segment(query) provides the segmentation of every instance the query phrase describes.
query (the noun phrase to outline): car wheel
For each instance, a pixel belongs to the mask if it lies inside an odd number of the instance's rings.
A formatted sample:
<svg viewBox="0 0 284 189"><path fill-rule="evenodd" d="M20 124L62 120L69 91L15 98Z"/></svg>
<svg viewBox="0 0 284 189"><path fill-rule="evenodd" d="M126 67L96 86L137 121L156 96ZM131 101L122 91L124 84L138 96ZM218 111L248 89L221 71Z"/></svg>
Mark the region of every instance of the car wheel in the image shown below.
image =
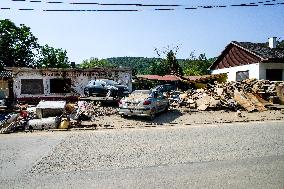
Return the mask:
<svg viewBox="0 0 284 189"><path fill-rule="evenodd" d="M111 90L108 90L107 95L106 93L106 97L110 97L111 95Z"/></svg>
<svg viewBox="0 0 284 189"><path fill-rule="evenodd" d="M90 94L88 90L85 90L84 93L86 96L90 96Z"/></svg>
<svg viewBox="0 0 284 189"><path fill-rule="evenodd" d="M128 116L124 114L119 115L123 118L126 118Z"/></svg>
<svg viewBox="0 0 284 189"><path fill-rule="evenodd" d="M168 112L170 107L169 103L168 103L165 108L164 112Z"/></svg>
<svg viewBox="0 0 284 189"><path fill-rule="evenodd" d="M150 115L149 116L149 120L154 120L156 115L156 110L154 109L152 109Z"/></svg>

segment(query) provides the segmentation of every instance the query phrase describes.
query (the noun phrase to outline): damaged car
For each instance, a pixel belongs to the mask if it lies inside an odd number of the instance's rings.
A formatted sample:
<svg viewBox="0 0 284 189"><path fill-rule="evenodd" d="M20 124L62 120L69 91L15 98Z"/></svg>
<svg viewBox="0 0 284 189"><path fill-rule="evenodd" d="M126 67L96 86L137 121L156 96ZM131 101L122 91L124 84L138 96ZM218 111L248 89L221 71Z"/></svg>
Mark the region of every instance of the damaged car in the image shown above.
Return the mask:
<svg viewBox="0 0 284 189"><path fill-rule="evenodd" d="M124 85L122 85L115 81L106 79L102 79L98 80L91 80L84 89L84 94L87 96L107 97L123 97L128 95L129 93L128 87Z"/></svg>
<svg viewBox="0 0 284 189"><path fill-rule="evenodd" d="M131 116L133 115L138 116L142 116L146 117L150 119L154 119L157 113L163 112L168 110L169 106L169 100L161 93L157 91L147 90L134 90L129 96L124 98L119 101L119 114L122 116Z"/></svg>

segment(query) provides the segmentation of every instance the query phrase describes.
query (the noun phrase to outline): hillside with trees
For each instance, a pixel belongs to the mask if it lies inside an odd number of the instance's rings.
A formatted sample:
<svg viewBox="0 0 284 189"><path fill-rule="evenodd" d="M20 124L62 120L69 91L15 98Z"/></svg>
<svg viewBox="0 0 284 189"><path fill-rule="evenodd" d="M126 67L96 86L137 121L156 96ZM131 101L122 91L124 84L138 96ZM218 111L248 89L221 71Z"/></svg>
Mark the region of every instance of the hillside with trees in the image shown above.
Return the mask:
<svg viewBox="0 0 284 189"><path fill-rule="evenodd" d="M174 55L170 54L164 58L155 58L133 57L120 57L103 59L110 63L107 65L114 67L129 67L134 69L139 74L143 75L148 74L163 75L170 74L175 66L179 71L175 71L181 75L200 75L209 74L208 69L212 63L217 59L215 58L207 58L205 54L200 54L197 58L192 52L190 57L186 59L175 59ZM171 67L168 67L171 61L173 61Z"/></svg>

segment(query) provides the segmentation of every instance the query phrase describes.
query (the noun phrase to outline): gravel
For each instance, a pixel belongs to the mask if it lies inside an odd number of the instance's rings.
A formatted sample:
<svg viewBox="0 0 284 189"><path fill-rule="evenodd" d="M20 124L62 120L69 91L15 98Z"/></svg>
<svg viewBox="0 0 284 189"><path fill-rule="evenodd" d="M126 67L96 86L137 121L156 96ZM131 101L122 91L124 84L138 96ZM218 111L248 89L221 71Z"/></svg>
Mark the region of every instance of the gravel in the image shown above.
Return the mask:
<svg viewBox="0 0 284 189"><path fill-rule="evenodd" d="M125 129L82 131L20 133L0 136L0 188L188 188L192 186L199 188L232 188L238 188L242 186L246 188L283 188L284 168L284 121L274 121L272 122L262 122L201 125L178 125L173 126L165 125L155 128L144 128Z"/></svg>
<svg viewBox="0 0 284 189"><path fill-rule="evenodd" d="M100 117L96 117L96 124L102 126L106 125L111 128L134 127L157 126L155 127L166 125L185 125L208 124L224 123L243 122L259 121L276 120L284 120L284 116L283 112L274 110L261 112L251 112L251 113L244 111L239 114L242 116L238 116L236 112L226 111L221 110L219 111L198 111L200 112L192 111L192 112L187 109L176 109L170 111L166 113L159 114L154 120L148 120L142 117L133 117L123 118L118 115L112 115Z"/></svg>
<svg viewBox="0 0 284 189"><path fill-rule="evenodd" d="M132 168L136 168L201 162L248 158L278 155L284 155L284 150L283 127L267 127L262 122L246 128L241 124L232 124L225 127L216 125L207 127L189 127L145 129L130 129L106 131L84 132L79 132L73 133L54 148L52 152L43 158L31 169L30 173L34 174L89 170L106 170Z"/></svg>

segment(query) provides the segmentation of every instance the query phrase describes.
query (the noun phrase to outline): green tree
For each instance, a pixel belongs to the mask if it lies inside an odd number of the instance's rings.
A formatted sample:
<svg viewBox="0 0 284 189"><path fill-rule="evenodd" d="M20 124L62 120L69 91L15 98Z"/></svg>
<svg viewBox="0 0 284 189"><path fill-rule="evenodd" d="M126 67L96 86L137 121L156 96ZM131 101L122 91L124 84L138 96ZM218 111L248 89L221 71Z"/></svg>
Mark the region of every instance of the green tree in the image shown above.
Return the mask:
<svg viewBox="0 0 284 189"><path fill-rule="evenodd" d="M183 75L182 67L179 64L179 63L176 58L176 54L172 51L174 50L171 50L167 53L165 62L166 66L167 64L168 70L167 72L171 74L182 75Z"/></svg>
<svg viewBox="0 0 284 189"><path fill-rule="evenodd" d="M197 57L196 58L193 52L189 55L191 56L183 62L184 74L187 75L204 75L209 74L209 70L208 69L212 63L217 59L215 58L209 58L208 60L205 54L201 54Z"/></svg>
<svg viewBox="0 0 284 189"><path fill-rule="evenodd" d="M100 59L92 57L88 60L83 60L83 61L79 66L82 68L87 68L102 67L111 67L111 65L107 60L103 59L99 60Z"/></svg>
<svg viewBox="0 0 284 189"><path fill-rule="evenodd" d="M137 74L148 75L146 74L151 74L150 69L153 64L154 64L161 59L160 58L156 58L138 57L111 57L113 58L108 58L106 59L111 66L112 64L112 67L127 67L137 71Z"/></svg>
<svg viewBox="0 0 284 189"><path fill-rule="evenodd" d="M11 21L7 19L3 20L0 20L0 66L3 67L5 66L10 67L34 67L36 62L35 58L38 51L39 46L36 37L31 33L30 28L22 24L18 27Z"/></svg>
<svg viewBox="0 0 284 189"><path fill-rule="evenodd" d="M45 45L46 46L41 46L40 51L40 55L37 66L43 68L69 68L70 66L69 61L67 55L67 51L60 48L56 48Z"/></svg>
<svg viewBox="0 0 284 189"><path fill-rule="evenodd" d="M150 74L157 75L163 75L170 74L169 70L169 66L170 65L166 64L166 61L161 59L162 60L158 60L154 62L153 62L150 68Z"/></svg>
<svg viewBox="0 0 284 189"><path fill-rule="evenodd" d="M281 40L279 40L277 44L277 48L284 48L284 40L279 41Z"/></svg>
<svg viewBox="0 0 284 189"><path fill-rule="evenodd" d="M163 75L170 74L183 75L182 67L181 66L176 58L176 54L178 50L179 47L177 45L175 48L171 49L169 47L165 48L162 52L157 49L154 49L160 58L161 54L165 54L166 56L166 58L164 59L160 59L151 66L151 74Z"/></svg>

